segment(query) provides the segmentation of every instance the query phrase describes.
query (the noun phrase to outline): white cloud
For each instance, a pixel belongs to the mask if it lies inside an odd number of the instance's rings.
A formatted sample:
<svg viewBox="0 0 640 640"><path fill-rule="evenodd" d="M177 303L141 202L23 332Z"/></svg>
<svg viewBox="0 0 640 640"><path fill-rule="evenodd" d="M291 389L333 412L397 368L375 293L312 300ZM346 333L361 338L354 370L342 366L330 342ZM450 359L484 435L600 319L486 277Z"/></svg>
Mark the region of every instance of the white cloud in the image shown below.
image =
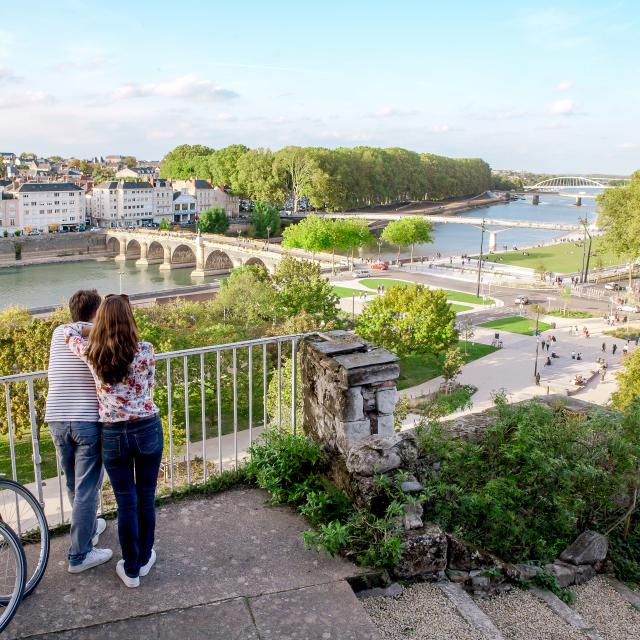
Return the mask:
<svg viewBox="0 0 640 640"><path fill-rule="evenodd" d="M104 65L107 61L104 56L96 56L88 60L70 60L59 62L50 66L51 70L63 73L74 71L94 70L97 67Z"/></svg>
<svg viewBox="0 0 640 640"><path fill-rule="evenodd" d="M9 69L5 67L0 66L0 83L9 83L18 82L22 80L22 78L14 73Z"/></svg>
<svg viewBox="0 0 640 640"><path fill-rule="evenodd" d="M568 80L564 80L564 81L559 82L556 87L557 90L561 92L566 91L572 87L572 83Z"/></svg>
<svg viewBox="0 0 640 640"><path fill-rule="evenodd" d="M24 92L16 93L0 96L0 109L23 108L33 105L48 104L52 104L55 100L52 96L42 91L26 91Z"/></svg>
<svg viewBox="0 0 640 640"><path fill-rule="evenodd" d="M575 108L576 106L573 100L567 98L556 101L549 106L548 111L551 115L556 115L566 116L575 115Z"/></svg>
<svg viewBox="0 0 640 640"><path fill-rule="evenodd" d="M440 125L435 125L430 128L430 132L435 133L448 133L454 130L450 125L446 124L438 124Z"/></svg>
<svg viewBox="0 0 640 640"><path fill-rule="evenodd" d="M238 96L237 92L214 86L209 80L200 80L192 74L157 83L131 83L120 86L112 93L112 98L116 100L123 100L135 98L148 97L187 98L203 102L228 100Z"/></svg>
<svg viewBox="0 0 640 640"><path fill-rule="evenodd" d="M402 117L414 115L417 113L415 110L401 110L394 108L390 106L384 106L372 114L371 113L371 117L381 118L396 117Z"/></svg>
<svg viewBox="0 0 640 640"><path fill-rule="evenodd" d="M235 122L237 121L237 117L232 114L225 112L224 113L220 113L215 116L215 120L222 122Z"/></svg>
<svg viewBox="0 0 640 640"><path fill-rule="evenodd" d="M616 144L616 148L623 150L629 150L636 149L640 148L640 144L631 142L625 142L617 145Z"/></svg>

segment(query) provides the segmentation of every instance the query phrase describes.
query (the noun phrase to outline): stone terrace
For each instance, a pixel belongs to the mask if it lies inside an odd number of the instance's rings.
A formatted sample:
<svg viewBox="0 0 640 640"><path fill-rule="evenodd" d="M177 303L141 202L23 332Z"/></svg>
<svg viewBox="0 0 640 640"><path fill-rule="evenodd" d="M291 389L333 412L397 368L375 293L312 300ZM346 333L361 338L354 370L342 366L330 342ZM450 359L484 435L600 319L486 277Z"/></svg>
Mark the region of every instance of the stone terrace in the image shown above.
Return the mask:
<svg viewBox="0 0 640 640"><path fill-rule="evenodd" d="M304 548L300 534L307 526L302 519L287 508L267 506L267 493L254 489L236 489L204 499L179 501L159 508L156 546L159 561L137 589L127 589L115 575L115 562L120 557L115 522L111 520L98 545L114 549L114 558L108 563L77 576L66 572L67 536L53 538L48 571L35 593L24 601L12 623L0 638L35 638L52 640L130 638L233 640L375 640L380 637L344 578L359 574L358 568L346 561L317 554Z"/></svg>

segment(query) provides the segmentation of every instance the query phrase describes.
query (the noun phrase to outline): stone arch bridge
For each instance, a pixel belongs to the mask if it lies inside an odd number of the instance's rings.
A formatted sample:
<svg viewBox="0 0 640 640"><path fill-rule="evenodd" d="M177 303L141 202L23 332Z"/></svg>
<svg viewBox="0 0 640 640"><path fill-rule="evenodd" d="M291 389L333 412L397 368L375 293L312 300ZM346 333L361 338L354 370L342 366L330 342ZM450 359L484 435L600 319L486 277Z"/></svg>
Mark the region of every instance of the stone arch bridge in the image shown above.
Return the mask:
<svg viewBox="0 0 640 640"><path fill-rule="evenodd" d="M191 276L195 278L226 273L238 266L257 264L272 272L286 253L279 248L267 249L255 243L237 244L222 242L192 234L178 234L169 232L139 231L126 232L115 230L106 230L106 242L107 250L114 254L116 261L135 260L136 266L147 266L151 264L159 264L162 272L180 268L193 268Z"/></svg>

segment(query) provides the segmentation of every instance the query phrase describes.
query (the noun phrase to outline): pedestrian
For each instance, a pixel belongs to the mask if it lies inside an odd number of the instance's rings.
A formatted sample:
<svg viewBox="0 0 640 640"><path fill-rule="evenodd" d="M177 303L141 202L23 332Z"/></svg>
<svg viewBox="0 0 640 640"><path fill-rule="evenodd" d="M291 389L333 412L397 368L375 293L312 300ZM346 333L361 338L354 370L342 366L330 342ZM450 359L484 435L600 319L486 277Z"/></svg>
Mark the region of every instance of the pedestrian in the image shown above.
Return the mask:
<svg viewBox="0 0 640 640"><path fill-rule="evenodd" d="M606 373L606 367L602 366L600 369L600 380L603 381L604 381Z"/></svg>
<svg viewBox="0 0 640 640"><path fill-rule="evenodd" d="M614 356L617 350L617 345L615 342L612 347L612 353Z"/></svg>
<svg viewBox="0 0 640 640"><path fill-rule="evenodd" d="M548 342L547 340L546 345L547 352L549 352L551 344L549 340Z"/></svg>
<svg viewBox="0 0 640 640"><path fill-rule="evenodd" d="M628 346L625 344L623 347L623 358L626 358L628 354Z"/></svg>
<svg viewBox="0 0 640 640"><path fill-rule="evenodd" d="M576 358L576 353L577 352L573 351L571 353L571 358L575 360Z"/></svg>
<svg viewBox="0 0 640 640"><path fill-rule="evenodd" d="M537 372L535 377L536 385L539 386L540 386L540 381L541 377L540 372Z"/></svg>
<svg viewBox="0 0 640 640"><path fill-rule="evenodd" d="M606 352L606 344L607 343L603 342L601 348L603 353Z"/></svg>
<svg viewBox="0 0 640 640"><path fill-rule="evenodd" d="M155 512L156 488L163 450L163 432L158 408L153 401L153 391L155 380L155 356L153 346L147 342L139 342L137 328L128 297L124 295L112 295L105 298L98 310L93 328L85 327L79 330L71 325L63 329L70 350L85 361L91 370L97 388L99 417L102 428L102 442L103 462L113 488L118 508L118 532L123 558L116 564L116 574L128 588L138 587L142 576L146 576L157 560L154 545L156 519Z"/></svg>
<svg viewBox="0 0 640 640"><path fill-rule="evenodd" d="M637 333L634 338L635 346L638 347L640 339L640 337Z"/></svg>
<svg viewBox="0 0 640 640"><path fill-rule="evenodd" d="M626 340L627 348L630 342L630 337L631 336L627 335Z"/></svg>
<svg viewBox="0 0 640 640"><path fill-rule="evenodd" d="M62 467L69 500L72 506L70 537L70 547L68 551L68 572L76 574L106 562L112 558L112 550L96 548L99 536L106 530L106 520L96 517L99 490L102 484L103 475L100 439L100 425L98 421L98 403L95 384L88 366L67 348L63 325L53 331L50 349L48 376L49 384L46 402L45 420L48 424ZM74 326L79 330L84 326L90 328L102 300L96 290L79 290L69 298L69 308Z"/></svg>

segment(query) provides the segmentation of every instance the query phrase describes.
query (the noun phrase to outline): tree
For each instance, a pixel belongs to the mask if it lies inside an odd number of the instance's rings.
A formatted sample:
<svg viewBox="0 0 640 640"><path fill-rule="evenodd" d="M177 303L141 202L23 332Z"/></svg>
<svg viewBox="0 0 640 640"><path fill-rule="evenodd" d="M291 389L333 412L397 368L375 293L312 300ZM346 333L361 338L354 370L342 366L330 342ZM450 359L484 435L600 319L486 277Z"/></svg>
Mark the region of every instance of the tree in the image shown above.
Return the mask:
<svg viewBox="0 0 640 640"><path fill-rule="evenodd" d="M446 352L442 367L442 374L444 381L445 392L450 393L454 382L462 370L465 361L458 347L450 347Z"/></svg>
<svg viewBox="0 0 640 640"><path fill-rule="evenodd" d="M369 229L367 220L346 219L335 221L338 231L337 235L339 239L339 248L346 250L351 252L351 261L353 265L354 251L373 241L373 235Z"/></svg>
<svg viewBox="0 0 640 640"><path fill-rule="evenodd" d="M317 166L306 149L294 146L282 148L275 154L275 160L276 166L283 172L285 180L286 188L292 198L293 204L293 211L297 213L300 198L309 190L312 176Z"/></svg>
<svg viewBox="0 0 640 640"><path fill-rule="evenodd" d="M632 355L628 356L624 362L624 369L617 374L618 390L612 394L612 402L615 407L622 410L629 406L632 402L640 397L640 350L636 350Z"/></svg>
<svg viewBox="0 0 640 640"><path fill-rule="evenodd" d="M159 224L159 229L162 230L170 230L171 226L167 218L162 218L162 219Z"/></svg>
<svg viewBox="0 0 640 640"><path fill-rule="evenodd" d="M6 168L4 162L2 158L0 158L0 178L4 178L6 175Z"/></svg>
<svg viewBox="0 0 640 640"><path fill-rule="evenodd" d="M126 156L125 156L123 160L123 164L130 169L134 169L137 165L137 161L135 157L130 155Z"/></svg>
<svg viewBox="0 0 640 640"><path fill-rule="evenodd" d="M336 320L338 299L328 281L322 277L320 266L314 262L295 259L287 255L279 263L272 277L272 283L277 293L279 306L284 317L288 318L299 314L303 312L314 318L318 325Z"/></svg>
<svg viewBox="0 0 640 640"><path fill-rule="evenodd" d="M571 289L568 285L562 288L560 295L563 301L563 313L566 317L567 306L572 296Z"/></svg>
<svg viewBox="0 0 640 640"><path fill-rule="evenodd" d="M229 228L229 221L225 209L220 207L213 207L201 212L199 217L198 226L199 230L204 233L210 233L223 234Z"/></svg>
<svg viewBox="0 0 640 640"><path fill-rule="evenodd" d="M473 323L471 319L468 315L463 315L458 324L458 330L460 335L464 342L465 355L467 355L467 346L469 341L472 340L475 334L475 331Z"/></svg>
<svg viewBox="0 0 640 640"><path fill-rule="evenodd" d="M455 313L447 302L445 293L442 289L431 290L421 285L400 285L388 289L383 296L378 296L368 303L356 321L356 333L378 345L389 349L402 356L411 353L441 353L458 340L458 332L455 326Z"/></svg>
<svg viewBox="0 0 640 640"><path fill-rule="evenodd" d="M275 208L268 204L263 202L258 202L253 204L252 217L252 226L251 233L253 237L262 238L273 237L279 232L281 223L279 211Z"/></svg>
<svg viewBox="0 0 640 640"><path fill-rule="evenodd" d="M385 241L398 247L397 259L400 260L400 251L402 247L411 246L411 263L413 260L413 254L415 243L429 243L433 241L432 232L432 224L424 218L420 217L404 217L399 220L391 222L385 228L380 237Z"/></svg>
<svg viewBox="0 0 640 640"><path fill-rule="evenodd" d="M632 279L633 265L640 256L640 171L636 171L627 186L606 189L598 198L600 209L598 220L598 226L604 230L604 243L612 252L626 260L629 266L629 290L632 291Z"/></svg>
<svg viewBox="0 0 640 640"><path fill-rule="evenodd" d="M93 167L88 161L84 160L83 160L79 162L78 168L82 173L83 174L90 174L92 171Z"/></svg>
<svg viewBox="0 0 640 640"><path fill-rule="evenodd" d="M282 245L286 248L300 248L309 251L313 254L320 251L328 251L334 246L335 238L332 233L331 220L315 215L311 215L306 218L297 224L288 226L283 232L283 240Z"/></svg>

